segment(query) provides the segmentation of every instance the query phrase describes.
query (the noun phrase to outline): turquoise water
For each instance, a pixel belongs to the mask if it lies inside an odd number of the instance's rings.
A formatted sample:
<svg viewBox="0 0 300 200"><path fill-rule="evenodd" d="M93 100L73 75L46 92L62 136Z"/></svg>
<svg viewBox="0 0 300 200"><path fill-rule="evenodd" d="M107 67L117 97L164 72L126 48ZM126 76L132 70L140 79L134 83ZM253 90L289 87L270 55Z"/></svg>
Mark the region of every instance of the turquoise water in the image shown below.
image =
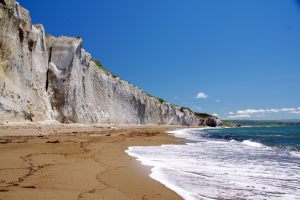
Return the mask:
<svg viewBox="0 0 300 200"><path fill-rule="evenodd" d="M126 152L130 155L135 157L144 164L152 167L152 172L150 176L176 192L185 199L190 200L213 200L217 199L262 200L300 200L300 151L299 147L300 143L300 126L283 126L281 127L255 127L233 128L201 129L181 129L169 132L171 134L177 137L186 138L189 142L184 145L167 145L148 147L130 147Z"/></svg>
<svg viewBox="0 0 300 200"><path fill-rule="evenodd" d="M234 140L241 142L247 140L255 142L261 143L268 146L273 146L281 148L284 148L288 150L292 150L299 151L300 149L300 126L269 126L265 127L249 127L233 128L211 129L206 130L198 134L204 137L215 139Z"/></svg>

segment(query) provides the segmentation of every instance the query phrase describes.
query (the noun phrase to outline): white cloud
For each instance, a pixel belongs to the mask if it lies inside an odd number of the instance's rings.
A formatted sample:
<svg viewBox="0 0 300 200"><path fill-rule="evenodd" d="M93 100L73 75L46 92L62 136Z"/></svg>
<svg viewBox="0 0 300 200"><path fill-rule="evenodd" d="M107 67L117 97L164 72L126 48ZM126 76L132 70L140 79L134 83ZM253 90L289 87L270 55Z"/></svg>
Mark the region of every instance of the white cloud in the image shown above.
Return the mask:
<svg viewBox="0 0 300 200"><path fill-rule="evenodd" d="M216 113L211 114L216 117L220 116Z"/></svg>
<svg viewBox="0 0 300 200"><path fill-rule="evenodd" d="M263 113L266 111L262 109L256 110L258 109L247 109L245 110L240 110L235 113L240 114L250 114L259 113Z"/></svg>
<svg viewBox="0 0 300 200"><path fill-rule="evenodd" d="M255 115L255 117L264 117L266 115L262 114L259 114Z"/></svg>
<svg viewBox="0 0 300 200"><path fill-rule="evenodd" d="M216 101L217 103L221 102L218 98Z"/></svg>
<svg viewBox="0 0 300 200"><path fill-rule="evenodd" d="M285 108L277 109L271 108L273 109L252 109L240 110L235 113L240 114L249 114L264 113L271 113L286 112L296 111L299 108Z"/></svg>
<svg viewBox="0 0 300 200"><path fill-rule="evenodd" d="M237 114L235 115L231 115L227 116L227 118L231 119L244 118L248 118L252 116L248 114Z"/></svg>
<svg viewBox="0 0 300 200"><path fill-rule="evenodd" d="M300 110L296 110L298 111L292 111L288 113L295 114L300 114Z"/></svg>
<svg viewBox="0 0 300 200"><path fill-rule="evenodd" d="M208 98L208 95L203 92L199 92L196 96L197 99L204 99Z"/></svg>
<svg viewBox="0 0 300 200"><path fill-rule="evenodd" d="M180 98L177 96L175 96L174 99L176 99L176 100Z"/></svg>
<svg viewBox="0 0 300 200"><path fill-rule="evenodd" d="M271 113L276 113L281 111L278 109L267 109L264 111Z"/></svg>
<svg viewBox="0 0 300 200"><path fill-rule="evenodd" d="M300 114L300 107L296 108L289 108L273 109L275 108L267 109L253 109L239 110L236 112L229 112L229 116L226 117L230 118L242 118L255 116L256 117L262 116L263 114L270 113L281 113L279 112L294 114Z"/></svg>
<svg viewBox="0 0 300 200"><path fill-rule="evenodd" d="M297 109L295 108L282 108L284 109L279 109L283 112L295 111Z"/></svg>

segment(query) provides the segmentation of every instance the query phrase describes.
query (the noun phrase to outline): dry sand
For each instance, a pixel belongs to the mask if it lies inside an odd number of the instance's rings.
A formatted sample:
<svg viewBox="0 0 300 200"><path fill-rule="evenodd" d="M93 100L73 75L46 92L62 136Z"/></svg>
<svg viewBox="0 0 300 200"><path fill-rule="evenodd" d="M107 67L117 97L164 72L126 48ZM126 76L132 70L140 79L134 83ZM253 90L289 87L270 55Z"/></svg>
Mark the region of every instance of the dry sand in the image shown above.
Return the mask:
<svg viewBox="0 0 300 200"><path fill-rule="evenodd" d="M126 200L129 199L173 199L171 200L181 199L177 194L149 177L150 171L150 167L144 166L124 152L130 146L157 145L175 143L182 143L182 140L165 134L166 130L179 128L172 126L136 126L118 127L112 128L108 126L100 126L48 124L21 124L17 125L0 125L0 200L39 199L45 200L64 199L98 199Z"/></svg>

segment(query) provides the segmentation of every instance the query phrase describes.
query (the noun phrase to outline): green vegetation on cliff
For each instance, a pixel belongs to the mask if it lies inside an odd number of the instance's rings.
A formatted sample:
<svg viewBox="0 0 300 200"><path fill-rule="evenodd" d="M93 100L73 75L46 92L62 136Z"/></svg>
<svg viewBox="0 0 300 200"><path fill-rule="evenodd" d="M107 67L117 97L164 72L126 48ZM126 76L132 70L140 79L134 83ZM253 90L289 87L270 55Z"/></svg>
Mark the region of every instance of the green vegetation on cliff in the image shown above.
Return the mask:
<svg viewBox="0 0 300 200"><path fill-rule="evenodd" d="M209 117L214 117L212 115L205 113L194 112L194 114L198 117L205 119Z"/></svg>
<svg viewBox="0 0 300 200"><path fill-rule="evenodd" d="M93 62L101 69L108 75L113 76L111 77L116 78L119 77L115 75L104 67L99 60L92 59Z"/></svg>
<svg viewBox="0 0 300 200"><path fill-rule="evenodd" d="M108 75L112 76L114 78L119 78L124 81L125 81L129 84L132 85L131 83L127 81L122 79L118 76L115 75L103 66L99 60L93 59L92 60L95 64L97 66L101 69ZM159 102L162 103L167 102L164 99L157 97L145 92L145 94L149 97L151 97L155 99Z"/></svg>
<svg viewBox="0 0 300 200"><path fill-rule="evenodd" d="M161 103L167 102L163 99L158 97L157 97L145 92L145 94L149 97L155 98L155 99Z"/></svg>
<svg viewBox="0 0 300 200"><path fill-rule="evenodd" d="M222 120L223 126L228 127L236 127L237 125L235 122L227 120Z"/></svg>
<svg viewBox="0 0 300 200"><path fill-rule="evenodd" d="M213 117L212 115L205 113L193 112L190 108L186 107L178 106L179 107L181 112L185 112L183 111L186 110L192 113L193 113L198 117L202 119L205 119L209 117ZM122 79L120 77L116 76L102 65L100 61L95 59L92 59L93 62L108 75L112 76L114 78L119 78L124 81L126 81ZM162 104L166 102L164 99L157 97L145 92L145 94L149 97L156 99L158 102ZM127 83L133 85L127 81Z"/></svg>
<svg viewBox="0 0 300 200"><path fill-rule="evenodd" d="M181 107L180 110L182 112L185 110L187 110L193 113L194 113L190 108L186 107ZM180 107L180 106L179 105L179 107Z"/></svg>

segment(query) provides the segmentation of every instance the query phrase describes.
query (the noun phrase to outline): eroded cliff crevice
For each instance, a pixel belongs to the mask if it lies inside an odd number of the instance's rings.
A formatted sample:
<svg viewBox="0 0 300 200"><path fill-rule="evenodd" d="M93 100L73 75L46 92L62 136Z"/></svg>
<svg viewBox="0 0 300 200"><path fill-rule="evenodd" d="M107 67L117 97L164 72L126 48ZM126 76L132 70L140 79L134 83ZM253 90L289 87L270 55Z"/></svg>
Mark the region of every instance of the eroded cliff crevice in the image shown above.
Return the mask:
<svg viewBox="0 0 300 200"><path fill-rule="evenodd" d="M0 5L0 82L0 120L26 120L37 121L54 119L64 123L78 122L87 123L145 124L199 124L199 118L191 111L150 96L137 87L111 74L92 59L91 55L82 48L82 37L54 37L46 33L42 25L32 25L29 12L13 0L1 0Z"/></svg>

